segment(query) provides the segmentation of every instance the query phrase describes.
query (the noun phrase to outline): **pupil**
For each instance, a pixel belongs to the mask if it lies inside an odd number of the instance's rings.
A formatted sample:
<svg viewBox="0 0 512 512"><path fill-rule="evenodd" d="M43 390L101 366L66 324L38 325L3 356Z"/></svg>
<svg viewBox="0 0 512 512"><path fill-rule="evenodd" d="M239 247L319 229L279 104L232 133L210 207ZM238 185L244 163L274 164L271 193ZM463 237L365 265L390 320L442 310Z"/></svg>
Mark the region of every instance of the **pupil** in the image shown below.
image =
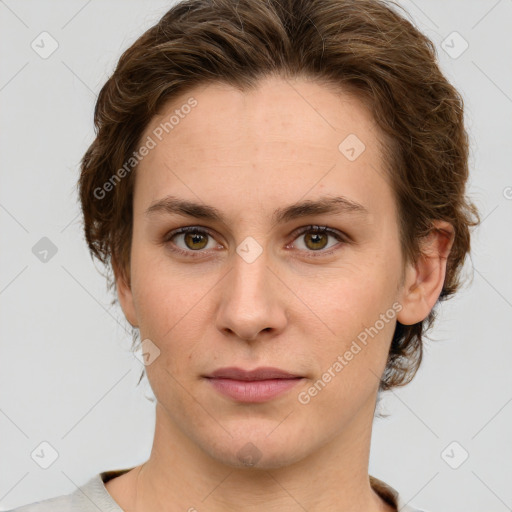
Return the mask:
<svg viewBox="0 0 512 512"><path fill-rule="evenodd" d="M187 234L186 239L187 237L187 241L191 241L191 245L194 245L198 243L200 244L202 239L206 239L205 238L203 235L199 234L195 233L197 234ZM204 240L203 240L203 244L199 249L204 247ZM195 247L190 247L193 248Z"/></svg>
<svg viewBox="0 0 512 512"><path fill-rule="evenodd" d="M315 234L309 234L308 237L313 244L313 245L317 246L316 249L320 248L324 248L323 247L325 244L320 247L318 247L318 244L321 243L320 239L325 236L323 234L319 234L317 233Z"/></svg>

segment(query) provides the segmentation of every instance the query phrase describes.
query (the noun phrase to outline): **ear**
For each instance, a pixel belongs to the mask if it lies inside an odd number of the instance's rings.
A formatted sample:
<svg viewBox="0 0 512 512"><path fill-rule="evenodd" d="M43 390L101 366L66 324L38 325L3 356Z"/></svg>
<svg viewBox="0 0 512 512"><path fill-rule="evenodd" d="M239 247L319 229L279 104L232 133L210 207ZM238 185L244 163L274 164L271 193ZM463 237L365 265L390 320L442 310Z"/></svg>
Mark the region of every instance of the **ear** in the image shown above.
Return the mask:
<svg viewBox="0 0 512 512"><path fill-rule="evenodd" d="M443 221L435 221L430 232L421 243L421 253L417 262L408 264L406 268L404 282L400 292L399 300L403 307L397 316L397 320L404 325L411 325L423 321L431 311L439 297L445 281L447 259L452 247L454 239L454 229L450 223Z"/></svg>
<svg viewBox="0 0 512 512"><path fill-rule="evenodd" d="M138 327L136 311L134 305L133 295L131 290L130 277L125 271L118 266L117 262L113 261L112 265L115 277L117 295L124 314L128 322L134 327Z"/></svg>

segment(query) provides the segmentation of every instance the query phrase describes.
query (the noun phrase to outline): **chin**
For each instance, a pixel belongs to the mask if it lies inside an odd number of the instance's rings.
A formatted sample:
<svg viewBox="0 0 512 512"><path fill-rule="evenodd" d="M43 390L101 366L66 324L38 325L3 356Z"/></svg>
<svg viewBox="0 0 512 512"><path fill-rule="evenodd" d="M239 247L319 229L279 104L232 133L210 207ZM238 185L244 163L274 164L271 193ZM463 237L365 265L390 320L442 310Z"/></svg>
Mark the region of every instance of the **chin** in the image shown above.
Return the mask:
<svg viewBox="0 0 512 512"><path fill-rule="evenodd" d="M234 468L246 468L252 470L265 470L285 467L297 462L307 455L307 450L304 444L294 440L287 431L283 431L280 436L276 435L271 440L268 434L270 429L259 435L254 431L234 436L227 441L225 439L218 444L203 446L210 456L221 463Z"/></svg>

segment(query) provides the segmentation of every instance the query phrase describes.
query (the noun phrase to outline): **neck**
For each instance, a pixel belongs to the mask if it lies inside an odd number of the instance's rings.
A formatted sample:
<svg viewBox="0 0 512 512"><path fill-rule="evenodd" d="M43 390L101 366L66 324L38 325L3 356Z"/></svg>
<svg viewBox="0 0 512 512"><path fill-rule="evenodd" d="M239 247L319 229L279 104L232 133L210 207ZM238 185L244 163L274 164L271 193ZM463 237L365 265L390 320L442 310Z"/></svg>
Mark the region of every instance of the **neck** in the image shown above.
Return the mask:
<svg viewBox="0 0 512 512"><path fill-rule="evenodd" d="M335 432L330 440L319 450L295 463L264 469L253 467L232 467L214 459L177 427L161 406L157 404L155 433L151 457L135 473L136 483L129 510L159 510L163 512L188 511L228 512L235 511L253 512L261 510L287 512L305 510L309 512L326 511L346 512L353 511L389 512L396 510L380 498L371 487L368 474L369 452L374 408L369 408L370 418L363 422L357 417L341 432Z"/></svg>

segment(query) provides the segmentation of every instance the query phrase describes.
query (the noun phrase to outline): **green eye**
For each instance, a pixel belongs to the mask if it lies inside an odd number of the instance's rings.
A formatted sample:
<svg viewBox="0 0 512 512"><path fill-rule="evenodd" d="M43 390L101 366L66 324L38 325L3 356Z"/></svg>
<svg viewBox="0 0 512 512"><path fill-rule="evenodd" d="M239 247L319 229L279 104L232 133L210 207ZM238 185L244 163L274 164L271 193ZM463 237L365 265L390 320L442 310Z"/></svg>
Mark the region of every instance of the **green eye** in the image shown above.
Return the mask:
<svg viewBox="0 0 512 512"><path fill-rule="evenodd" d="M336 246L337 244L332 245L328 247L327 246L329 237L334 238L339 242L345 242L346 240L342 234L326 226L308 226L300 229L294 233L294 241L302 236L304 241L303 243L304 249L299 246L299 250L304 250L307 252L316 252L319 254L313 254L310 256L321 256L332 253L334 251L325 250L326 246L329 249Z"/></svg>
<svg viewBox="0 0 512 512"><path fill-rule="evenodd" d="M170 233L166 237L165 242L169 242L174 246L172 250L185 255L194 257L197 255L189 253L200 252L205 252L201 250L208 246L208 238L214 238L210 232L200 228L192 226L187 226L174 231ZM185 247L178 246L173 240L181 236Z"/></svg>
<svg viewBox="0 0 512 512"><path fill-rule="evenodd" d="M214 236L210 231L200 227L192 226L186 226L170 232L165 238L164 242L169 244L171 250L185 256L192 257L201 257L201 253L207 252L207 250L222 247L213 242ZM347 238L341 233L326 226L320 226L313 225L300 228L293 233L293 242L303 237L302 246L298 248L299 251L309 253L319 253L307 255L316 257L330 254L334 251L329 250L339 244L333 244L329 246L329 238L333 238L338 242L348 242ZM175 240L182 236L180 245ZM212 246L208 247L210 240L212 238Z"/></svg>

